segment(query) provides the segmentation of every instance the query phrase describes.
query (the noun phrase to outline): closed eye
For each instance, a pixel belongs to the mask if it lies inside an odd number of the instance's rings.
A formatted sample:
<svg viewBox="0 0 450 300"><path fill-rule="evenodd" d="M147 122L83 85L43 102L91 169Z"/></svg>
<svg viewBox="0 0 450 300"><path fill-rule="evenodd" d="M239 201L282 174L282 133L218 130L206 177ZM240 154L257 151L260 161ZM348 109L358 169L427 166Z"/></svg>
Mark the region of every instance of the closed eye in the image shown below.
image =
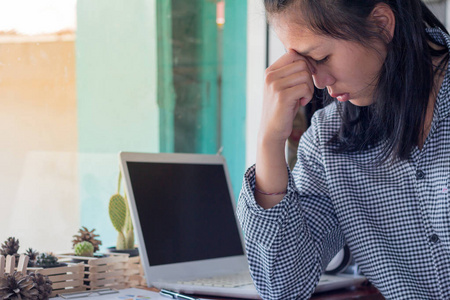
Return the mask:
<svg viewBox="0 0 450 300"><path fill-rule="evenodd" d="M330 56L326 56L326 57L320 60L314 60L316 64L322 64L328 61L329 57Z"/></svg>

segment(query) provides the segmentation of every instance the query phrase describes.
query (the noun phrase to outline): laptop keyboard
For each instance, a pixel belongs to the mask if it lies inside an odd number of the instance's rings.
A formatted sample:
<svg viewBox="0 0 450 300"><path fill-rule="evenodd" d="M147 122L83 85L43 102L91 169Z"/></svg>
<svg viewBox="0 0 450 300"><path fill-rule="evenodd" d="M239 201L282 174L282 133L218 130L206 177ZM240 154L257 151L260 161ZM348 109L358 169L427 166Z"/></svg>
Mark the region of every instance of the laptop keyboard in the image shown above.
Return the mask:
<svg viewBox="0 0 450 300"><path fill-rule="evenodd" d="M183 281L177 282L181 284L193 285L223 287L238 287L253 284L252 278L249 273L245 272L246 273L233 274L213 277L205 278L189 281Z"/></svg>

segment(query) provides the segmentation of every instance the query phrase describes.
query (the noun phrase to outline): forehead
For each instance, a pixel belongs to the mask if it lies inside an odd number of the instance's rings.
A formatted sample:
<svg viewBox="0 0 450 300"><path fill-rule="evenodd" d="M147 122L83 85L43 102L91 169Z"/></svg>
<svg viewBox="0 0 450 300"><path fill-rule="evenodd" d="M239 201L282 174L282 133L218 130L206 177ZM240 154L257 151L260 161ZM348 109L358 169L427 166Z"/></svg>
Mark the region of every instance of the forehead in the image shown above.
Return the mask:
<svg viewBox="0 0 450 300"><path fill-rule="evenodd" d="M288 14L284 13L271 16L270 22L274 31L286 49L293 49L298 52L305 55L314 50L319 48L332 46L331 45L337 41L330 37L318 34L313 32L300 22Z"/></svg>
<svg viewBox="0 0 450 300"><path fill-rule="evenodd" d="M293 49L299 53L307 56L311 51L323 48L331 47L336 41L335 39L319 34L313 32L307 28L307 26L300 23L287 14L279 14L271 17L271 25L276 34L286 49Z"/></svg>

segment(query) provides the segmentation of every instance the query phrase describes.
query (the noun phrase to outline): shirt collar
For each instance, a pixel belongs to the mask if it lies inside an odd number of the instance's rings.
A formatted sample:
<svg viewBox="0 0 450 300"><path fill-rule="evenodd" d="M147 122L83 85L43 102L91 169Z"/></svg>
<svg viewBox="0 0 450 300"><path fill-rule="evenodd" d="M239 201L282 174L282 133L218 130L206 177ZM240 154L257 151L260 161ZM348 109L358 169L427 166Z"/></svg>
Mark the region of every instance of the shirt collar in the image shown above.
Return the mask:
<svg viewBox="0 0 450 300"><path fill-rule="evenodd" d="M446 72L437 97L435 106L435 110L439 119L443 119L447 117L450 112L450 93L449 89L450 85L450 71L449 73L450 62L447 68ZM429 35L432 39L432 40L441 45L445 45L450 50L450 36L443 31L439 28L427 28L426 30Z"/></svg>

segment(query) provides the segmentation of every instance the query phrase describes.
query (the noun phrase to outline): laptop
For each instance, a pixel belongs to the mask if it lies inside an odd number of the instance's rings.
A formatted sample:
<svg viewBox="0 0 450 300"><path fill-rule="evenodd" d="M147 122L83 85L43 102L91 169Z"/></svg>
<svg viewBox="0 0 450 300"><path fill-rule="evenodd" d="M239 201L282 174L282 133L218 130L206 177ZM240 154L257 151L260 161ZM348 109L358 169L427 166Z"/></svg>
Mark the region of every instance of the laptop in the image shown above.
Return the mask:
<svg viewBox="0 0 450 300"><path fill-rule="evenodd" d="M247 259L245 254L243 238L235 213L235 203L225 159L219 155L191 154L144 153L120 152L120 164L125 184L132 217L147 285L191 294L222 296L249 299L261 299L250 277ZM316 291L323 291L348 286L362 280L351 276L340 277L323 275Z"/></svg>

